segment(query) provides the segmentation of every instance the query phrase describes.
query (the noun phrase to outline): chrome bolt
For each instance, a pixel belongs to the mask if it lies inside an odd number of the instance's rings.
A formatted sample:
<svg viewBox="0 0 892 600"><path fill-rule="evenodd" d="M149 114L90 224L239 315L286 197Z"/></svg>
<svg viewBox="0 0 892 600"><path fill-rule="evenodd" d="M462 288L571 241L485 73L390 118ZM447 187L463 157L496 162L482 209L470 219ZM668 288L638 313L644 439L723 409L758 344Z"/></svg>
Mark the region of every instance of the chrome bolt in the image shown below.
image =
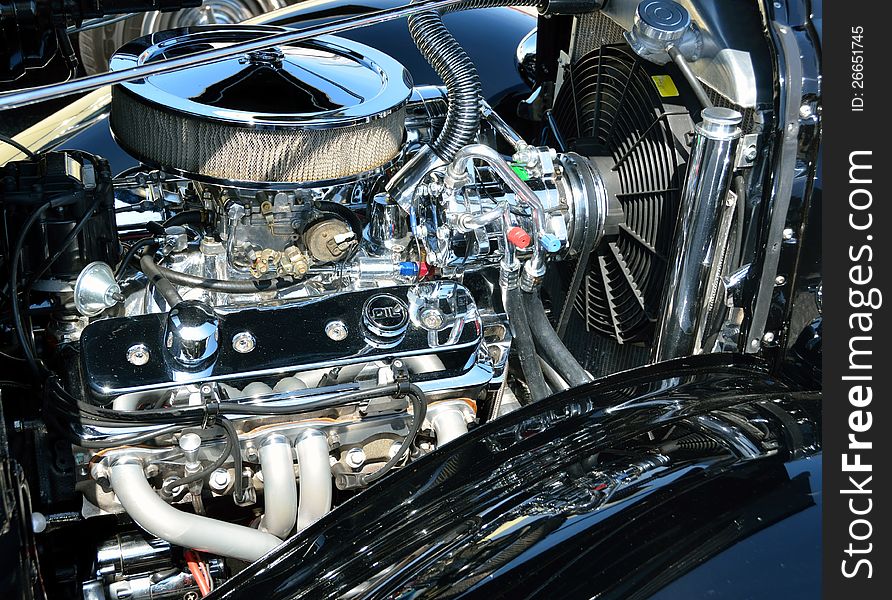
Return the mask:
<svg viewBox="0 0 892 600"><path fill-rule="evenodd" d="M235 351L242 354L249 353L255 349L256 345L256 339L249 331L243 331L234 335L232 339L232 346Z"/></svg>
<svg viewBox="0 0 892 600"><path fill-rule="evenodd" d="M328 338L334 341L341 341L347 338L348 332L348 327L343 321L337 320L328 322L325 326L324 330Z"/></svg>
<svg viewBox="0 0 892 600"><path fill-rule="evenodd" d="M786 283L786 279L783 275L778 275L775 279L775 285L777 286L781 286L785 284Z"/></svg>
<svg viewBox="0 0 892 600"><path fill-rule="evenodd" d="M212 473L209 479L209 484L212 490L220 492L224 491L229 486L231 479L228 469L219 468Z"/></svg>
<svg viewBox="0 0 892 600"><path fill-rule="evenodd" d="M813 110L810 104L807 103L800 106L799 114L802 119L807 119L813 116Z"/></svg>
<svg viewBox="0 0 892 600"><path fill-rule="evenodd" d="M127 350L126 357L128 362L136 366L142 366L148 363L150 358L150 353L148 348L143 344L137 344L132 346Z"/></svg>
<svg viewBox="0 0 892 600"><path fill-rule="evenodd" d="M794 231L790 228L785 228L783 231L782 235L784 240L789 240L793 239Z"/></svg>
<svg viewBox="0 0 892 600"><path fill-rule="evenodd" d="M146 478L152 478L156 476L160 473L160 467L156 464L150 464L145 467L144 471Z"/></svg>
<svg viewBox="0 0 892 600"><path fill-rule="evenodd" d="M439 309L433 308L427 308L420 315L421 324L428 330L436 331L442 328L445 321L445 318L443 314Z"/></svg>
<svg viewBox="0 0 892 600"><path fill-rule="evenodd" d="M767 332L763 335L762 339L763 343L768 344L770 344L774 342L775 338L775 334L772 332Z"/></svg>
<svg viewBox="0 0 892 600"><path fill-rule="evenodd" d="M359 469L366 463L366 456L364 450L358 447L349 449L345 457L345 461L348 466L353 469Z"/></svg>
<svg viewBox="0 0 892 600"><path fill-rule="evenodd" d="M245 456L248 460L252 462L256 462L259 456L258 451L256 447L252 445L248 445L245 450Z"/></svg>
<svg viewBox="0 0 892 600"><path fill-rule="evenodd" d="M755 145L750 145L745 149L744 153L744 157L747 162L753 162L757 158L758 154L757 149Z"/></svg>

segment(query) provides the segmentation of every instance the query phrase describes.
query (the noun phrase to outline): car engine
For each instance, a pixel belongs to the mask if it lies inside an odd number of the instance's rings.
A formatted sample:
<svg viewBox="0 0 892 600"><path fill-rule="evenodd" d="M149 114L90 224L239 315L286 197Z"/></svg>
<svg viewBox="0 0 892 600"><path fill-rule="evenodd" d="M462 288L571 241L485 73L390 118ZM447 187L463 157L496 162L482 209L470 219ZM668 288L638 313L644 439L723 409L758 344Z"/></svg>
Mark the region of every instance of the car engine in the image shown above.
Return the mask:
<svg viewBox="0 0 892 600"><path fill-rule="evenodd" d="M576 30L544 118L545 132L535 137L482 100L474 66L434 10L408 16L411 35L445 85L416 85L399 58L336 34L284 41L294 30L259 24L194 26L152 34L127 43L112 56L110 74L208 55L190 65L119 81L112 87L109 126L117 144L140 164L115 175L105 159L83 151L58 149L3 166L5 245L24 298L13 289L14 334L27 363L45 383L44 424L19 423L40 439L62 431L67 492L79 495L81 508L71 519L116 523L96 547L92 572L81 581L83 598L186 598L212 588L347 501L361 503L362 491L381 478L459 440L471 429L544 397L642 363L746 346L734 272L743 265L746 180L758 154L760 112L741 76L719 84L691 71L710 46L681 3L647 0L597 12L604 2L550 3L552 13L575 15ZM566 348L574 334L596 339L582 352Z"/></svg>

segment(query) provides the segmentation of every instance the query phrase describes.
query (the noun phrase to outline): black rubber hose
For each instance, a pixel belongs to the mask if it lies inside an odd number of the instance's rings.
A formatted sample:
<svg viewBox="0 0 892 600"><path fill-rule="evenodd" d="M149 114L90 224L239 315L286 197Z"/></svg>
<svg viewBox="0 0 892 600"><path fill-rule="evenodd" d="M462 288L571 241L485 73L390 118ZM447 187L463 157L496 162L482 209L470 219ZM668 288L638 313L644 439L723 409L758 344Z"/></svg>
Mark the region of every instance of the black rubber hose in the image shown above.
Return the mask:
<svg viewBox="0 0 892 600"><path fill-rule="evenodd" d="M236 294L252 294L260 292L282 290L292 287L301 282L291 279L283 278L260 280L225 280L204 278L187 274L156 265L159 273L168 280L178 285L200 288L223 293Z"/></svg>
<svg viewBox="0 0 892 600"><path fill-rule="evenodd" d="M519 288L508 289L506 296L506 308L513 337L513 344L517 349L517 355L533 401L538 401L550 395L550 390L545 381L536 351L529 322Z"/></svg>
<svg viewBox="0 0 892 600"><path fill-rule="evenodd" d="M179 226L188 224L197 225L203 224L205 221L205 213L201 210L189 210L178 213L161 223L163 227Z"/></svg>
<svg viewBox="0 0 892 600"><path fill-rule="evenodd" d="M157 265L152 257L148 255L145 255L140 258L140 267L143 272L170 306L172 307L182 302L182 298L177 290L168 278L162 273L161 268Z"/></svg>
<svg viewBox="0 0 892 600"><path fill-rule="evenodd" d="M474 63L445 26L440 15L436 10L408 17L410 33L419 50L445 84L447 91L448 107L444 127L430 146L443 161L450 162L461 148L474 142L480 123L480 104L481 82ZM450 12L480 8L502 6L536 6L540 0L469 0L465 3L448 8Z"/></svg>
<svg viewBox="0 0 892 600"><path fill-rule="evenodd" d="M198 225L204 223L204 212L200 210L192 210L179 213L160 224L162 228L173 226L178 226L187 224ZM136 241L130 248L124 258L119 264L118 269L115 275L116 280L120 281L123 277L128 265L142 248L155 243L155 237L147 237Z"/></svg>
<svg viewBox="0 0 892 600"><path fill-rule="evenodd" d="M594 380L566 347L550 324L538 291L534 291L530 293L522 292L524 300L526 312L536 347L572 388Z"/></svg>
<svg viewBox="0 0 892 600"><path fill-rule="evenodd" d="M233 449L232 455L235 469L235 489L234 494L236 502L242 502L246 500L246 493L247 483L245 479L243 461L239 444L238 435L231 421L223 417L218 417L218 420L229 438Z"/></svg>

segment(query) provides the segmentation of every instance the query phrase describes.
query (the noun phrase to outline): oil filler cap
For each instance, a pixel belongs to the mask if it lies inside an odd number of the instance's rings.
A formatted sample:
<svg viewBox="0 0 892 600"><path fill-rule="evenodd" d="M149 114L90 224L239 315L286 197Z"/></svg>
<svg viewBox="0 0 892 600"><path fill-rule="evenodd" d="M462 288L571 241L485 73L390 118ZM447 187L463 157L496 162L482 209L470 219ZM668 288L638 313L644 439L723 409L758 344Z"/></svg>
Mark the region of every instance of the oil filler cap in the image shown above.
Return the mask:
<svg viewBox="0 0 892 600"><path fill-rule="evenodd" d="M409 321L409 313L407 304L400 298L391 294L384 293L373 296L366 301L363 307L363 323L367 331L375 337L387 340L399 337L406 331Z"/></svg>

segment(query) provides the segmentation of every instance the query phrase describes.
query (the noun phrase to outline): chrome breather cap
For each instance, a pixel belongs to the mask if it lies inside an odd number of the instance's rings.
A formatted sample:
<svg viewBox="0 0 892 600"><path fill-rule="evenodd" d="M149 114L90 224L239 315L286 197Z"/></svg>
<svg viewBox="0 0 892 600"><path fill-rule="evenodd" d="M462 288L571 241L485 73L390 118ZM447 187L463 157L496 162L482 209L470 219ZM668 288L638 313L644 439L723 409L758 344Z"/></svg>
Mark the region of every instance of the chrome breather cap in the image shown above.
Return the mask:
<svg viewBox="0 0 892 600"><path fill-rule="evenodd" d="M211 307L200 301L186 300L173 307L167 315L164 336L164 346L169 359L178 367L185 370L199 370L205 368L216 358L219 348L219 333L220 319Z"/></svg>

